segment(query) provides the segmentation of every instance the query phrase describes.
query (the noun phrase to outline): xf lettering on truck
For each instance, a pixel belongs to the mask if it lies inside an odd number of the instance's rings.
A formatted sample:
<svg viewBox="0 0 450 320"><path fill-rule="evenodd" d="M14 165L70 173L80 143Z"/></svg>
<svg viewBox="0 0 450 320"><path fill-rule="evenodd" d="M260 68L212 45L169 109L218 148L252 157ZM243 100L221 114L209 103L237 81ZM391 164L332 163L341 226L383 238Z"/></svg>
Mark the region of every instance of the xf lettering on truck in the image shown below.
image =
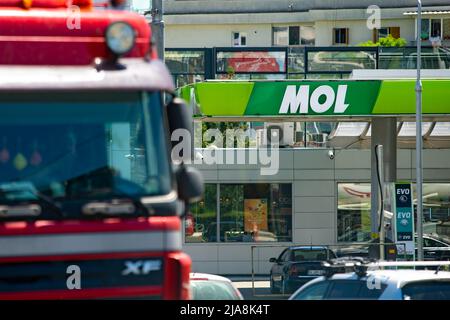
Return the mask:
<svg viewBox="0 0 450 320"><path fill-rule="evenodd" d="M146 275L153 271L159 271L161 268L161 261L155 260L150 260L142 261L144 260L139 260L137 261L125 261L125 268L122 272L123 277L124 276L133 275Z"/></svg>
<svg viewBox="0 0 450 320"><path fill-rule="evenodd" d="M324 113L331 109L334 104L334 114L341 114L345 112L350 105L346 103L347 85L339 85L336 93L333 87L326 85L318 86L310 95L310 85L301 85L297 91L296 85L287 85L284 96L279 110L279 114L294 114L298 113L303 114L307 114L311 111L318 114Z"/></svg>

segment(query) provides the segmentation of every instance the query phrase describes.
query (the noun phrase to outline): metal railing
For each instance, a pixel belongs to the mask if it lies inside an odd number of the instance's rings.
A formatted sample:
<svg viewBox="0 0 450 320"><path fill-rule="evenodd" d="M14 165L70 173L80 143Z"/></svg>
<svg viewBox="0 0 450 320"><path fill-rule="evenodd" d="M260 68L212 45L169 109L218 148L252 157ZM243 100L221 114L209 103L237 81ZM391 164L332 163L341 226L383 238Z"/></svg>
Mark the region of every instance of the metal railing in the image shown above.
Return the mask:
<svg viewBox="0 0 450 320"><path fill-rule="evenodd" d="M177 86L210 79L240 79L244 80L261 79L277 80L282 79L342 79L348 77L354 69L415 69L417 61L416 56L416 48L411 46L401 47L306 47L227 47L205 48L166 48L165 60L176 81ZM445 47L422 46L422 68L429 69L450 69L450 49Z"/></svg>

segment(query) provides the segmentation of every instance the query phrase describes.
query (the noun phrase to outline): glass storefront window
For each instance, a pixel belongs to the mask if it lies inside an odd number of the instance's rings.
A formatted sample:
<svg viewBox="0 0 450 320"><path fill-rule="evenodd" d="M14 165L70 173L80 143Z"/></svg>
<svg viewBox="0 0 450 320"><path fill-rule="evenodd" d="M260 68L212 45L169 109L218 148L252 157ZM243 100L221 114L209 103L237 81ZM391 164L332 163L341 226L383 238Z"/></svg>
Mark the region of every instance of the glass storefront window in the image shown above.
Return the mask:
<svg viewBox="0 0 450 320"><path fill-rule="evenodd" d="M338 186L338 224L338 242L362 242L370 240L370 228L371 190L370 183L340 183ZM423 183L423 228L424 234L432 234L449 238L450 236L450 183ZM415 186L413 183L413 193L416 194L415 190ZM414 204L418 201L414 197Z"/></svg>
<svg viewBox="0 0 450 320"><path fill-rule="evenodd" d="M217 184L205 184L205 189L204 196L202 200L190 206L190 211L185 218L185 239L186 243L211 242L217 242Z"/></svg>
<svg viewBox="0 0 450 320"><path fill-rule="evenodd" d="M371 199L371 188L370 183L340 183L338 186L338 215L337 228L338 242L362 242L370 240L370 231L371 226L370 221Z"/></svg>
<svg viewBox="0 0 450 320"><path fill-rule="evenodd" d="M291 184L269 184L262 183L258 184L224 184L220 185L220 242L287 242L292 241L292 197Z"/></svg>

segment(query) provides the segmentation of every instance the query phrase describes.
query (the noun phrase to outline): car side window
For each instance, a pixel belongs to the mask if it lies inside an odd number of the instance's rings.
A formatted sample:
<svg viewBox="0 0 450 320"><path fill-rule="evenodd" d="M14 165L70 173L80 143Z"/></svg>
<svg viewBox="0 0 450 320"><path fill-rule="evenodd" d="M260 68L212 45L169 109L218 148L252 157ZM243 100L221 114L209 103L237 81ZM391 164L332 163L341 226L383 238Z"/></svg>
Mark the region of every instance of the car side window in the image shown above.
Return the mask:
<svg viewBox="0 0 450 320"><path fill-rule="evenodd" d="M336 300L345 299L345 300L350 299L358 300L356 299L370 300L379 298L386 288L386 284L379 284L379 287L374 283L372 287L366 280L335 280L331 285L326 299Z"/></svg>
<svg viewBox="0 0 450 320"><path fill-rule="evenodd" d="M432 239L426 238L424 238L424 247L441 247L445 246L444 244L438 241Z"/></svg>
<svg viewBox="0 0 450 320"><path fill-rule="evenodd" d="M326 293L329 286L329 281L322 281L318 283L317 283L306 288L293 297L293 300L322 300L324 297Z"/></svg>
<svg viewBox="0 0 450 320"><path fill-rule="evenodd" d="M289 253L289 249L285 249L280 255L278 258L279 261L286 261L286 257Z"/></svg>
<svg viewBox="0 0 450 320"><path fill-rule="evenodd" d="M332 282L332 283L327 296L326 299L336 300L345 299L358 299L359 297L358 293L360 289L361 285L361 281L349 280L336 280Z"/></svg>

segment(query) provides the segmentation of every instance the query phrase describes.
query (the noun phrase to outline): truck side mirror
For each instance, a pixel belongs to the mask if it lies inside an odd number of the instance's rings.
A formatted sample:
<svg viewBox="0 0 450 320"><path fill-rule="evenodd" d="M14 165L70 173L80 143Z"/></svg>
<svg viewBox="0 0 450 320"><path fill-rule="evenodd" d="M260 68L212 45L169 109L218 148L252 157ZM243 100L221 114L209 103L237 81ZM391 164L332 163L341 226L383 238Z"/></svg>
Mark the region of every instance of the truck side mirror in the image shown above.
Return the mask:
<svg viewBox="0 0 450 320"><path fill-rule="evenodd" d="M277 261L277 258L272 257L272 258L269 259L269 262L274 263L278 262Z"/></svg>
<svg viewBox="0 0 450 320"><path fill-rule="evenodd" d="M186 104L182 98L174 97L167 106L167 111L170 133L172 134L175 130L180 129L184 129L188 131L192 136L192 116L191 112Z"/></svg>
<svg viewBox="0 0 450 320"><path fill-rule="evenodd" d="M204 188L203 178L201 174L197 169L191 167L187 167L183 162L179 167L176 173L176 177L178 189L178 194L180 199L184 201L186 204L198 201L203 196Z"/></svg>

